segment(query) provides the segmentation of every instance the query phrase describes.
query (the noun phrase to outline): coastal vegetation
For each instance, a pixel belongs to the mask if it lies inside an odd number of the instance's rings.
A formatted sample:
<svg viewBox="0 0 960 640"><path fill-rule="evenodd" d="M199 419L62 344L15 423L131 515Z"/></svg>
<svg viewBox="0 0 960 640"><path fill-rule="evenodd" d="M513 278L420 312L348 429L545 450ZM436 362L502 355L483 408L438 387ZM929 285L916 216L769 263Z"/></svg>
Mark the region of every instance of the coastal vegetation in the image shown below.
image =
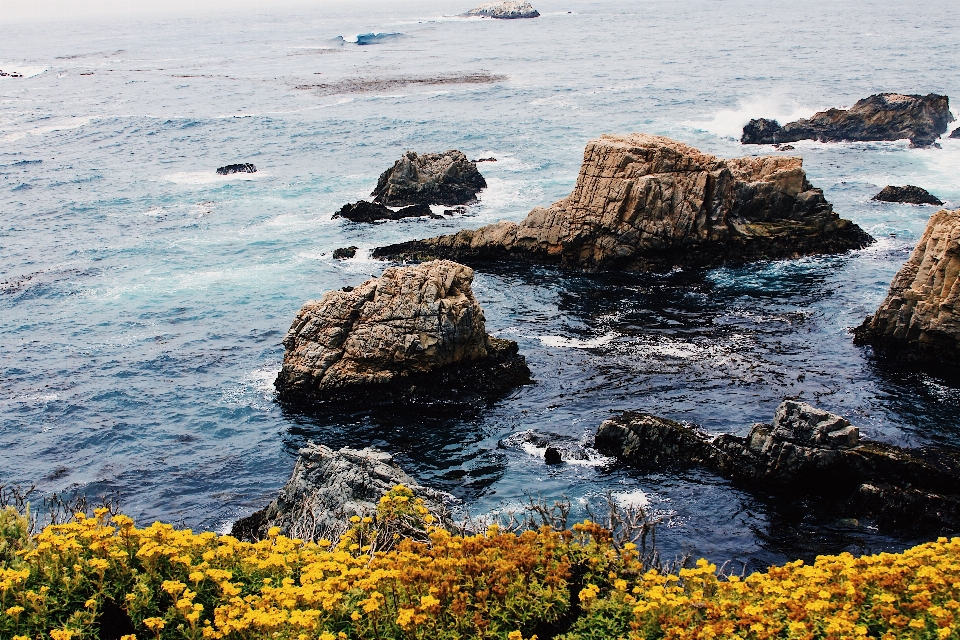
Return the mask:
<svg viewBox="0 0 960 640"><path fill-rule="evenodd" d="M251 543L211 532L196 533L158 522L139 529L131 518L102 508L31 534L29 516L9 507L0 513L0 637L18 640L81 640L116 636L125 640L222 639L498 638L516 640L533 637L574 639L643 638L960 638L960 538L941 538L897 554L820 556L812 565L799 561L745 576L731 575L705 560L670 571L650 565L650 555L595 522L586 521L564 531L549 527L512 533L493 526L473 535L455 535L435 525L434 518L409 489L398 484L381 499L374 517L354 517L339 541L306 542L282 536L275 527L264 540Z"/></svg>

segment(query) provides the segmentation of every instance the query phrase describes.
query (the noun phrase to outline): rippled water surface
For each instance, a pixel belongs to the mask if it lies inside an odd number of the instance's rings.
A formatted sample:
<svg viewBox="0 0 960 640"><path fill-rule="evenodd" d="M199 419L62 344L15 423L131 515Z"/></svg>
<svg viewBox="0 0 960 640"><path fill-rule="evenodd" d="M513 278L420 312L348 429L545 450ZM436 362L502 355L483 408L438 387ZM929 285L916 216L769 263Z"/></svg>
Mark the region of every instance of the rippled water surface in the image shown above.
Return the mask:
<svg viewBox="0 0 960 640"><path fill-rule="evenodd" d="M266 503L288 475L302 442L384 447L422 482L454 493L473 514L511 507L526 494L596 500L611 491L666 516L657 540L666 554L686 552L762 564L823 550L897 548L910 542L807 518L802 508L771 505L703 472L641 474L602 460L547 468L534 450L504 440L528 429L586 440L604 418L631 408L701 425L710 432L746 433L753 421L769 421L779 401L793 395L849 417L869 437L906 445L960 442L958 381L890 368L851 342L850 329L876 308L935 208L870 202L884 184L917 184L960 207L960 140L943 140L939 149L909 149L907 143L796 144L811 180L841 212L879 239L874 246L850 254L691 273L582 275L529 267L479 270L474 285L493 334L518 340L537 381L475 415L444 419L421 416L315 418L286 412L273 399L272 383L282 358L280 340L303 301L380 274L385 264L366 257L374 246L523 216L570 193L586 141L602 133L639 131L667 135L724 157L770 151L738 144L739 129L751 116L794 118L882 91L945 93L960 101L960 32L951 3L823 2L537 2L542 18L515 22L449 18L469 7L446 1L366 4L174 19L7 25L0 28L0 68L27 76L0 80L0 482L36 483L42 491L118 492L130 514L217 530ZM379 174L407 149L429 152L450 148L499 161L479 165L490 186L467 214L440 221L413 219L369 227L329 218L342 204L368 195ZM217 177L216 166L253 161L258 173ZM333 261L332 249L353 244L363 249L355 260ZM360 47L357 34L400 33Z"/></svg>

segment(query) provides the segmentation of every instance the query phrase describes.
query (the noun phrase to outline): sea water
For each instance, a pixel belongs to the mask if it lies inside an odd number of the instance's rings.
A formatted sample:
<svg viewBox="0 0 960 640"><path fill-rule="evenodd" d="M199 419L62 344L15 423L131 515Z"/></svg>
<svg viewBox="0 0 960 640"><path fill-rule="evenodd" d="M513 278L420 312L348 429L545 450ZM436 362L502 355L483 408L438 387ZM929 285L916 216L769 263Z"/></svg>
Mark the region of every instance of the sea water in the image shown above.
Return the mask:
<svg viewBox="0 0 960 640"><path fill-rule="evenodd" d="M460 416L315 417L287 411L275 401L272 385L283 356L281 340L299 306L324 292L380 275L386 264L369 258L372 247L522 217L570 193L588 140L606 132L664 134L725 158L772 151L738 143L741 127L750 117L793 119L884 91L946 94L960 101L960 34L952 2L537 1L540 19L506 21L458 18L470 3L444 2L322 3L315 7L157 18L123 18L2 25L0 69L25 76L0 78L0 481L95 496L113 494L137 521L163 520L216 531L267 503L288 477L299 447L310 440L336 447L380 446L422 483L450 492L473 515L509 510L530 497L598 505L608 494L663 519L656 542L666 556L686 553L759 565L823 551L897 549L912 541L880 535L866 523L814 519L802 506L783 507L703 471L644 473L623 468L597 454L584 463L547 467L540 451L509 438L530 428L587 443L601 421L623 410L640 410L702 426L707 432L745 434L753 422L768 421L783 398L796 397L850 418L865 436L901 445L960 444L958 381L892 367L852 343L851 329L876 308L936 208L872 202L870 198L886 184L923 186L954 207L960 206L960 140L941 139L941 148L911 149L907 142L795 144L810 179L840 212L877 238L875 245L849 253L694 272L586 275L530 266L478 268L474 286L492 334L518 341L536 380L481 412ZM478 166L490 185L464 215L363 225L330 218L343 204L368 196L379 175L408 149L426 153L458 148L472 158L497 158ZM258 173L218 176L217 166L252 161ZM334 248L360 246L355 259L332 260Z"/></svg>

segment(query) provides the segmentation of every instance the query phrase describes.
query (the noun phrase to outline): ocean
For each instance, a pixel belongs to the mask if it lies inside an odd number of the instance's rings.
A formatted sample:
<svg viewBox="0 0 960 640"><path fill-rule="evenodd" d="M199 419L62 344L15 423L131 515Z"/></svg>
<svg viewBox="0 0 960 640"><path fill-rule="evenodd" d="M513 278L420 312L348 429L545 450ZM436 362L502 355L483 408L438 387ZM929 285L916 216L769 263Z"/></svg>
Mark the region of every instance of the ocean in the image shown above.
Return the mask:
<svg viewBox="0 0 960 640"><path fill-rule="evenodd" d="M532 429L586 442L603 419L629 408L699 425L709 432L745 434L753 422L769 422L782 399L794 396L849 418L868 437L901 445L960 445L960 380L893 367L852 343L851 329L876 309L936 207L871 202L883 185L916 184L960 208L960 140L940 139L941 148L912 149L907 142L795 144L809 177L839 212L878 238L873 246L846 254L670 274L578 274L543 267L502 266L477 269L474 287L492 334L518 341L536 381L477 413L443 418L416 415L315 417L284 410L271 388L283 356L282 337L303 302L379 275L388 264L369 258L372 247L523 217L571 192L587 141L604 133L644 132L668 136L723 157L769 153L771 148L740 145L740 129L752 116L789 120L885 91L948 94L960 106L960 27L951 2L616 1L537 0L540 19L506 21L458 18L470 3L436 2L339 3L198 15L10 23L0 26L0 70L22 74L0 80L0 483L114 499L142 524L157 519L217 532L269 501L286 480L302 443L383 448L421 483L450 492L471 515L509 511L526 499L571 499L575 516L609 496L662 518L656 541L664 557L687 554L756 567L823 552L901 550L914 541L881 535L867 523L821 520L802 507L785 507L702 471L640 473L596 455L584 463L547 467L538 449L516 445L518 434ZM496 157L478 166L490 185L463 215L365 225L330 218L343 204L368 196L379 175L408 149L426 153L458 148L472 158ZM217 166L254 162L258 173L218 176ZM360 246L355 259L333 260L334 248Z"/></svg>

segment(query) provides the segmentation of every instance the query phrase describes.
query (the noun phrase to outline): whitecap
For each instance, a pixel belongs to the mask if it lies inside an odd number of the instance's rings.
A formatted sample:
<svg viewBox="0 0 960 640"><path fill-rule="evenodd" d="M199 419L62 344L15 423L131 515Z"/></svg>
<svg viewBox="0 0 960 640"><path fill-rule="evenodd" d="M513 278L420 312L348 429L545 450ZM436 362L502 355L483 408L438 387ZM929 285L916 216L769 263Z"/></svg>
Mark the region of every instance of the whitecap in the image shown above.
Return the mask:
<svg viewBox="0 0 960 640"><path fill-rule="evenodd" d="M617 338L619 334L611 332L589 340L583 340L556 335L536 336L544 346L566 348L580 348L587 349L600 347L608 344Z"/></svg>
<svg viewBox="0 0 960 640"><path fill-rule="evenodd" d="M743 132L743 128L751 119L758 118L774 119L783 124L811 116L819 110L794 102L767 97L754 97L740 102L736 108L719 110L709 121L696 121L685 123L695 128L713 133L721 137L732 138L739 140Z"/></svg>
<svg viewBox="0 0 960 640"><path fill-rule="evenodd" d="M645 508L649 506L649 498L645 492L639 489L627 492L614 493L612 496L616 503L622 507L638 507Z"/></svg>
<svg viewBox="0 0 960 640"><path fill-rule="evenodd" d="M246 181L259 179L265 174L261 171L250 173L240 172L227 175L219 175L213 170L207 171L190 171L180 172L163 176L163 179L177 184L194 185L200 185L234 181Z"/></svg>

